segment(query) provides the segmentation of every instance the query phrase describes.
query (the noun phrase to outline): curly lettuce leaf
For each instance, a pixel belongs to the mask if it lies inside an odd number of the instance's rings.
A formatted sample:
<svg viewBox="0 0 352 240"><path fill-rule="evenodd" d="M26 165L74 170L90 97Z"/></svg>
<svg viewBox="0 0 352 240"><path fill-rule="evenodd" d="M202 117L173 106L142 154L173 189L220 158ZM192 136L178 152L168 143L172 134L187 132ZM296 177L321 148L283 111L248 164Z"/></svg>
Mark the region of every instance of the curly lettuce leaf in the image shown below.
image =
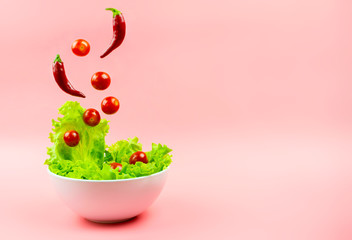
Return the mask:
<svg viewBox="0 0 352 240"><path fill-rule="evenodd" d="M63 106L59 108L59 113L63 115L56 120L52 120L53 129L49 137L53 144L48 150L49 159L46 160L45 164L49 165L49 169L54 173L61 175L68 176L74 175L75 177L80 176L79 178L89 178L93 175L90 172L98 170L103 167L105 147L105 136L108 132L109 128L108 121L102 118L98 125L94 127L89 126L85 124L82 117L85 110L78 102L67 101ZM80 137L80 140L78 145L74 147L70 147L66 145L63 139L64 133L69 130L74 130L78 132Z"/></svg>
<svg viewBox="0 0 352 240"><path fill-rule="evenodd" d="M161 171L165 169L170 165L172 156L169 154L172 150L165 145L157 144L152 143L152 151L146 152L148 160L147 164L140 162L135 163L137 164L129 164L129 158L134 152L142 150L142 145L138 142L138 138L136 137L134 138L130 138L127 140L123 140L119 141L112 145L108 149L108 154L106 154L105 162L108 164L112 162L117 162L122 164L122 168L120 172L115 171L116 179L121 179L138 177L150 175Z"/></svg>
<svg viewBox="0 0 352 240"><path fill-rule="evenodd" d="M113 162L117 162L121 163L124 162L128 163L130 157L134 152L143 150L142 149L142 144L138 143L138 139L139 138L136 137L132 138L128 138L128 140L121 140L112 145L108 147L108 152L111 156L112 163Z"/></svg>

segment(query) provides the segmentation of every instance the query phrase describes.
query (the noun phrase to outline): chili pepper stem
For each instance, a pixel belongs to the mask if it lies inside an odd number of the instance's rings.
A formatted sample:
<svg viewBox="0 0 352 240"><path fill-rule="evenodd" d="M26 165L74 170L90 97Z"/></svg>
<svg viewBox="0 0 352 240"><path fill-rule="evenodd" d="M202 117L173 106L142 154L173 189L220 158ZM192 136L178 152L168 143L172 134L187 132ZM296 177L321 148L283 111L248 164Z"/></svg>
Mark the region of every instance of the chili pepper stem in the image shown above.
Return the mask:
<svg viewBox="0 0 352 240"><path fill-rule="evenodd" d="M104 10L109 10L113 12L113 18L116 16L121 14L122 13L118 10L114 8L107 8Z"/></svg>
<svg viewBox="0 0 352 240"><path fill-rule="evenodd" d="M55 59L54 62L54 63L59 62L61 63L62 61L59 54L57 54Z"/></svg>

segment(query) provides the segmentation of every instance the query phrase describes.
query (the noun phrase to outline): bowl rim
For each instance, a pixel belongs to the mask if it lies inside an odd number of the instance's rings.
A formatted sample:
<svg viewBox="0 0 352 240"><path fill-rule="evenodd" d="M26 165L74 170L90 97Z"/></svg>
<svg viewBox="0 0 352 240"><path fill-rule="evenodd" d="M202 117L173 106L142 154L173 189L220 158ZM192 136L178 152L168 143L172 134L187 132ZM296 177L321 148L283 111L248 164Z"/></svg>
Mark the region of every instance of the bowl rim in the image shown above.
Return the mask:
<svg viewBox="0 0 352 240"><path fill-rule="evenodd" d="M150 175L138 177L125 179L104 180L98 180L80 179L67 177L56 174L50 171L49 167L47 168L48 174L58 178L74 181L81 182L122 182L129 181L138 180L151 177L154 176L164 173L170 168L170 164L166 169Z"/></svg>

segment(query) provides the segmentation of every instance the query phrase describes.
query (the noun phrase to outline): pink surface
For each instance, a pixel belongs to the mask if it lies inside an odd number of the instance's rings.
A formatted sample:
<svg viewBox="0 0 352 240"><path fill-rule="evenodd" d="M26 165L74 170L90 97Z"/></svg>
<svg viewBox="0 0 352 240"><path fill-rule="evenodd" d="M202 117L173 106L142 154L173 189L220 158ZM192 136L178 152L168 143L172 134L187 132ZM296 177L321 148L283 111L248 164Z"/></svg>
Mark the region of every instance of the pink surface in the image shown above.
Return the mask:
<svg viewBox="0 0 352 240"><path fill-rule="evenodd" d="M0 16L1 42L0 47L1 111L0 138L2 157L0 212L0 237L6 239L101 239L105 238L140 239L299 239L352 239L351 177L352 117L351 20L349 11L352 6L348 1L323 0L213 1L188 0L172 1L88 1L1 1ZM152 141L164 143L174 149L174 160L168 181L160 197L148 211L130 222L113 225L101 225L88 222L74 215L58 198L52 187L43 164L52 118L57 117L57 108L67 100L80 100L83 106L99 108L101 100L108 95L114 95L120 100L121 108L116 115L107 117L111 122L111 129L107 140L109 144L121 138L139 136L147 151ZM103 60L98 57L109 44L111 35L111 14L103 9L110 6L118 8L124 13L127 24L126 40L119 49ZM83 100L66 95L57 87L52 76L51 64L57 53L61 54L69 78L75 87L89 96ZM97 71L107 71L113 80L110 88L102 93L90 87L90 76ZM84 38L92 45L88 57L80 58L71 54L70 45L76 38Z"/></svg>

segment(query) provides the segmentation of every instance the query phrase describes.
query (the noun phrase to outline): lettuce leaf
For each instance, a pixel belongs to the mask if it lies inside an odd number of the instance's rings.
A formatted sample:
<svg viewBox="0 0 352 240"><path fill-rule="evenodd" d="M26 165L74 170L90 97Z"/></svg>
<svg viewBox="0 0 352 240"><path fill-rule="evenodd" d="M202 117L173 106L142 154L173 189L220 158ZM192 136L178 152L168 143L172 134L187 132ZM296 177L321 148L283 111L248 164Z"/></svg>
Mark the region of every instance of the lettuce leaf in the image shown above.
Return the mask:
<svg viewBox="0 0 352 240"><path fill-rule="evenodd" d="M115 161L120 163L124 162L128 163L130 157L134 152L143 150L142 149L142 144L138 143L138 139L139 138L136 137L132 138L128 138L128 140L121 140L112 145L108 148L108 152L111 156L112 157L111 162Z"/></svg>
<svg viewBox="0 0 352 240"><path fill-rule="evenodd" d="M146 152L148 160L147 164L138 161L135 165L129 163L129 158L134 152L142 150L142 145L138 142L138 138L134 137L127 140L122 140L115 143L111 145L108 149L108 154L106 154L105 162L108 164L112 162L117 162L122 164L122 168L120 172L114 171L116 175L116 179L122 179L138 177L150 175L161 171L165 169L170 165L172 156L169 154L172 150L165 145L157 144L152 143L152 151Z"/></svg>
<svg viewBox="0 0 352 240"><path fill-rule="evenodd" d="M68 175L72 175L74 171L77 175L77 169L81 169L81 174L80 178L89 178L91 175L87 173L103 167L105 147L105 136L108 132L109 128L108 121L102 118L98 125L94 127L89 126L85 124L82 117L85 110L78 102L67 101L63 106L59 108L59 113L63 115L63 117L59 117L58 120L52 120L53 129L49 136L50 139L53 144L48 150L49 159L46 160L45 164L49 165L49 169L54 173L65 176ZM69 130L74 130L78 132L80 137L80 141L78 145L74 147L70 147L66 145L63 139L64 133Z"/></svg>
<svg viewBox="0 0 352 240"><path fill-rule="evenodd" d="M118 141L110 146L106 150L105 137L109 130L108 121L102 118L100 122L96 127L91 127L85 124L82 117L85 110L78 102L67 101L63 106L59 108L59 113L64 116L52 121L53 128L50 134L50 139L53 145L47 149L49 157L45 162L49 167L50 171L58 175L79 179L100 180L105 180L124 179L145 176L156 173L165 169L170 165L172 156L170 155L171 149L164 145L152 143L152 151L146 152L149 162L146 164L138 161L135 165L129 164L129 158L134 152L142 150L142 144L138 142L138 138L136 137ZM66 145L63 139L64 133L69 130L74 130L78 132L80 136L80 141L78 145L74 147L70 147ZM117 162L122 164L122 168L120 172L116 169L110 167L110 162Z"/></svg>

